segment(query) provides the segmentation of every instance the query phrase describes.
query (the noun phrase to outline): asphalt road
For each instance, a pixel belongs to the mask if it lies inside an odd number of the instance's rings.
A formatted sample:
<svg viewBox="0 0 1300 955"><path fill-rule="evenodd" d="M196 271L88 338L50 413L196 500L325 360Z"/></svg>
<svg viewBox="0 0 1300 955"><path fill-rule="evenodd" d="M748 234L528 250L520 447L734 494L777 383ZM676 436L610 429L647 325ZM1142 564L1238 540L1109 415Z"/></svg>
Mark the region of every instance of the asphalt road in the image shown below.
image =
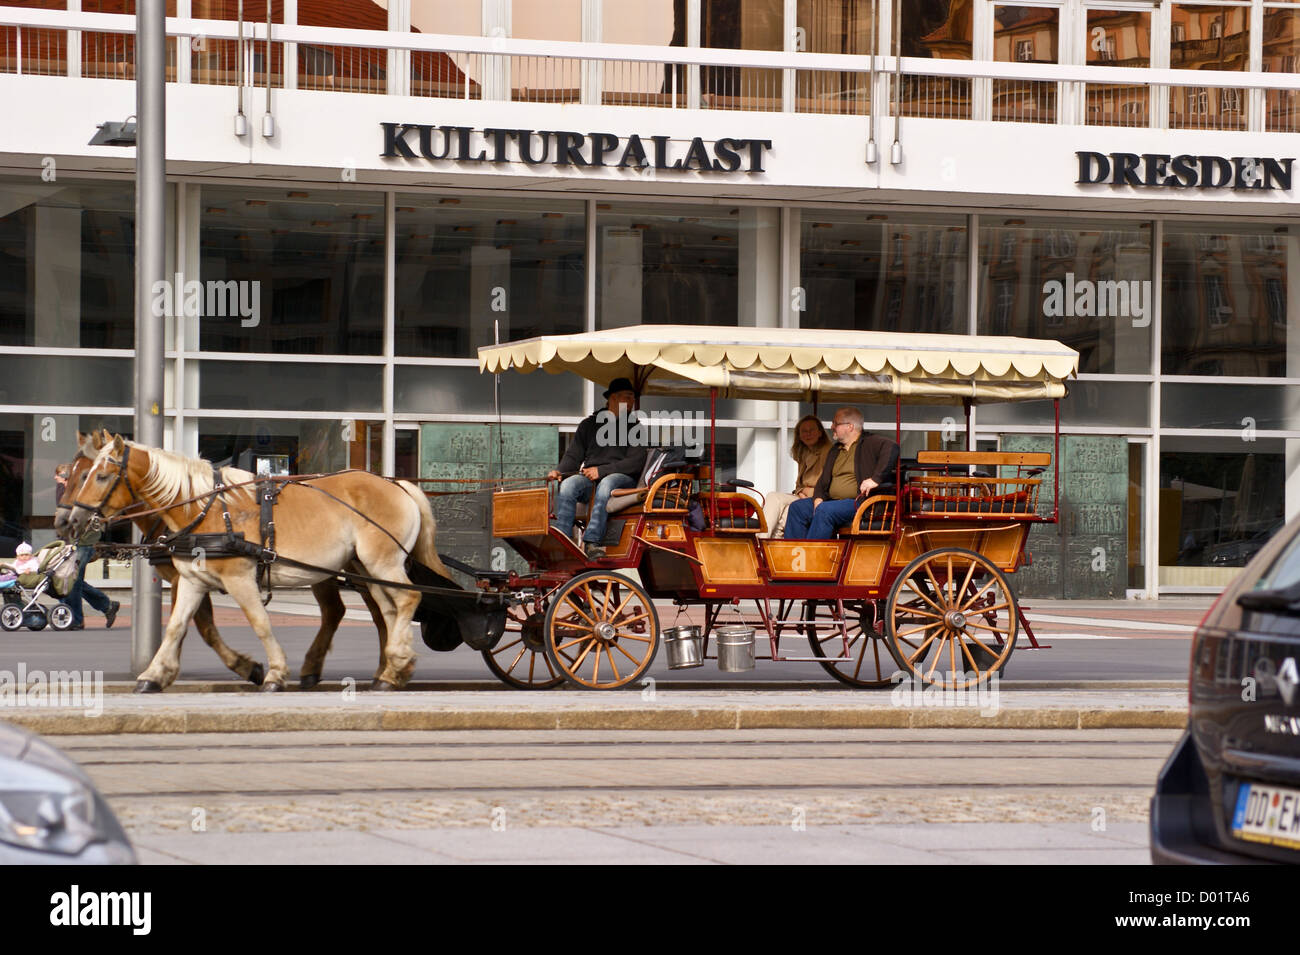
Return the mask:
<svg viewBox="0 0 1300 955"><path fill-rule="evenodd" d="M1042 632L1038 638L1051 649L1032 649L1019 644L1005 668L1004 678L1012 680L1181 680L1187 677L1190 637L1174 634L1156 637L1116 636L1114 631L1096 631L1092 638L1075 633L1058 637ZM20 661L30 670L78 669L103 671L105 680L131 680L137 675L129 671L130 633L128 621L113 628L60 633L53 631L0 633L0 669L14 671ZM649 674L655 678L687 682L812 681L839 686L817 663L776 663L760 660L750 674L721 673L712 659L699 669L669 670L662 649ZM378 660L378 645L373 625L347 621L341 627L325 665L324 679L370 681ZM494 680L481 655L463 646L449 653L430 651L417 639L416 681ZM192 628L183 646L181 680L236 680ZM275 635L284 648L297 679L297 669L316 632L315 626L304 626L302 616L273 621ZM232 617L218 622L225 642L260 661L266 659L259 641L246 623L235 623ZM806 654L806 647L798 646L797 653Z"/></svg>

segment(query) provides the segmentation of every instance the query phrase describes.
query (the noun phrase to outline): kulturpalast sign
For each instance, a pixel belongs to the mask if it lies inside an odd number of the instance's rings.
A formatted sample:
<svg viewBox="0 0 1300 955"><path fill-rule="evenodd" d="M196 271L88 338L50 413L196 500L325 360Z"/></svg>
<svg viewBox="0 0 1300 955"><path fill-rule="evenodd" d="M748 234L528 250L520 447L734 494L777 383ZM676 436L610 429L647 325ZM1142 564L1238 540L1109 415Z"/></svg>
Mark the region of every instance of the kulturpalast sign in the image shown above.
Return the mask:
<svg viewBox="0 0 1300 955"><path fill-rule="evenodd" d="M1104 184L1139 187L1291 191L1293 158L1226 157L1207 155L1138 154L1119 152L1109 153L1078 151L1078 184Z"/></svg>
<svg viewBox="0 0 1300 955"><path fill-rule="evenodd" d="M710 143L697 136L688 144L675 142L667 135L643 137L635 134L622 138L612 133L488 128L479 130L472 127L381 122L384 139L382 157L439 161L507 163L520 162L529 165L630 168L639 170L651 166L658 170L764 173L764 152L773 146L770 140L722 138Z"/></svg>

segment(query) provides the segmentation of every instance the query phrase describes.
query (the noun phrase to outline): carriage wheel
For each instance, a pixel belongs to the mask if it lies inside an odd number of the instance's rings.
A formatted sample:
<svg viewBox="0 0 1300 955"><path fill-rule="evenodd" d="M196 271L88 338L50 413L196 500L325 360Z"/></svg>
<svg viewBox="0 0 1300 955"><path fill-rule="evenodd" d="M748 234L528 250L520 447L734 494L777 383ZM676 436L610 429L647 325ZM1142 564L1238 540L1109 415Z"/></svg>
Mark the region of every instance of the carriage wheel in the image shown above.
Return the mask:
<svg viewBox="0 0 1300 955"><path fill-rule="evenodd" d="M886 612L886 644L902 671L921 681L948 689L968 688L987 681L1006 665L1016 642L1018 622L1014 593L1002 572L988 558L966 549L948 548L925 553L908 564L891 589Z"/></svg>
<svg viewBox="0 0 1300 955"><path fill-rule="evenodd" d="M858 688L878 688L892 685L891 675L897 670L895 660L885 645L884 637L873 627L874 612L871 602L844 602L844 626L847 633L847 651L844 631L827 627L804 627L813 654L820 658L833 658L819 663L831 676L843 683ZM804 603L802 619L840 622L838 605L833 601L810 601Z"/></svg>
<svg viewBox="0 0 1300 955"><path fill-rule="evenodd" d="M538 690L556 688L564 682L564 676L552 666L543 650L542 637L544 631L545 613L536 610L530 611L525 607L508 607L504 638L496 647L481 653L492 674L509 686L520 689Z"/></svg>
<svg viewBox="0 0 1300 955"><path fill-rule="evenodd" d="M546 614L543 632L544 649L550 663L571 682L588 689L613 689L634 682L650 668L658 648L659 629L656 611L646 592L628 578L611 571L596 570L579 574L558 589Z"/></svg>

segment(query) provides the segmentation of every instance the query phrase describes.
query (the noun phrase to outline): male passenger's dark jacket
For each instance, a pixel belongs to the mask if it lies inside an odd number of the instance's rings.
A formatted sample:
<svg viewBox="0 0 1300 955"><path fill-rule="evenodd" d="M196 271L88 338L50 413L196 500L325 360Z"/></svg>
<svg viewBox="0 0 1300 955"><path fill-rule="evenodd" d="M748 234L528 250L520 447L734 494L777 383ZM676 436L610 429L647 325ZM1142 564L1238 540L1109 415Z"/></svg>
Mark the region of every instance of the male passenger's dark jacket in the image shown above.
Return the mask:
<svg viewBox="0 0 1300 955"><path fill-rule="evenodd" d="M585 419L579 424L574 437L556 469L565 474L576 472L584 467L597 467L601 479L617 472L626 474L638 480L645 465L647 449L643 447L631 447L626 444L598 443L597 438L603 424L605 433L617 438L619 429L617 419L607 410L603 409ZM634 426L635 421L626 423L624 434ZM601 415L607 416L597 421Z"/></svg>
<svg viewBox="0 0 1300 955"><path fill-rule="evenodd" d="M862 481L871 478L878 485L894 482L899 451L899 446L891 440L864 431L854 443L856 483L860 486ZM816 486L813 497L818 500L828 500L835 462L844 449L842 444L836 443L829 452L821 477Z"/></svg>

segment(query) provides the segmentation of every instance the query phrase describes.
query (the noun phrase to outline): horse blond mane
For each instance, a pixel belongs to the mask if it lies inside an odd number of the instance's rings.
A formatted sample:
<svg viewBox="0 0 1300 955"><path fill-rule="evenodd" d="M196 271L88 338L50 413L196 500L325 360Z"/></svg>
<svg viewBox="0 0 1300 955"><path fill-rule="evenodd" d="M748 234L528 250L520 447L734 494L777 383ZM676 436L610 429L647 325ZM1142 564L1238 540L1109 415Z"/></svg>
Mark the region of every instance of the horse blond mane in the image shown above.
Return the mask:
<svg viewBox="0 0 1300 955"><path fill-rule="evenodd" d="M204 495L214 491L213 466L208 460L187 457L175 452L145 446L132 442L127 442L130 447L148 452L150 464L144 480L139 490L141 495L163 504ZM219 469L224 483L234 484L252 480L255 475L241 469L226 467ZM226 492L227 499L232 501L243 495L249 502L255 500L254 488L250 485Z"/></svg>

